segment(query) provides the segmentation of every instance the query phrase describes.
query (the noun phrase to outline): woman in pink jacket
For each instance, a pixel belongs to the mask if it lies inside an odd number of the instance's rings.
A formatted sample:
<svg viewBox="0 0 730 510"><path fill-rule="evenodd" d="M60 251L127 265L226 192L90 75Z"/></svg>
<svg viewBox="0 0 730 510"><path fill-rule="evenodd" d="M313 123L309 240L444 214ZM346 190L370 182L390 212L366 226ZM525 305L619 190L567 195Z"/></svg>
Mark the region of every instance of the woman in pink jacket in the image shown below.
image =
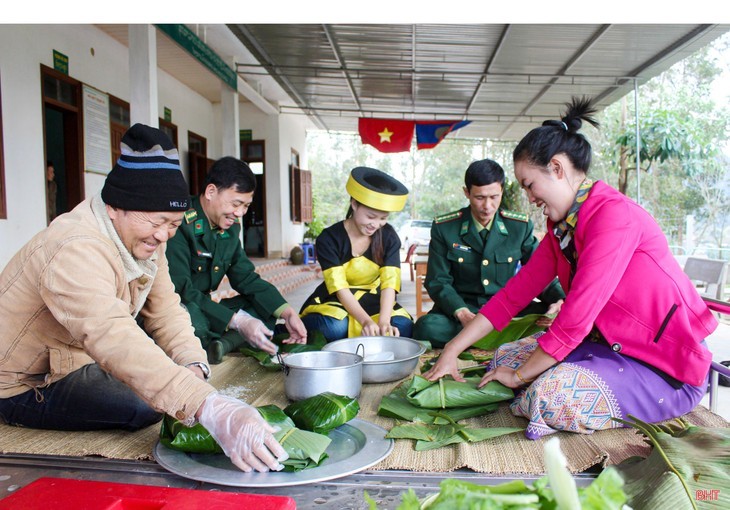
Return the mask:
<svg viewBox="0 0 730 510"><path fill-rule="evenodd" d="M494 329L500 330L557 275L567 295L558 316L544 333L499 347L479 385L495 380L513 388L524 388L510 405L514 414L530 420L525 436L534 439L561 430L585 433L622 426L611 417L624 418L630 414L650 423L670 419L691 411L705 395L711 356L703 341L717 326L717 322L672 255L658 224L643 208L603 182L590 180L587 175L591 160L591 144L578 132L584 120L594 126L592 101L574 98L562 120L547 121L524 137L513 152L515 175L532 203L543 209L549 231L528 263L480 311L476 318L447 344L438 362L424 376L432 381L446 375L463 381L457 370L457 355Z"/></svg>

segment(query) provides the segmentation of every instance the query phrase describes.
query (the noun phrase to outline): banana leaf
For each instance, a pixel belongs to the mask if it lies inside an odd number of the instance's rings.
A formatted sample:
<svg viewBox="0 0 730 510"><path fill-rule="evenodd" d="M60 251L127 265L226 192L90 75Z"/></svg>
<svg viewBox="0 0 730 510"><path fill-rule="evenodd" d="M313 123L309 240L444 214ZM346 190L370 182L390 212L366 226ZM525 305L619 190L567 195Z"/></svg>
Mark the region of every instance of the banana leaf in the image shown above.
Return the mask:
<svg viewBox="0 0 730 510"><path fill-rule="evenodd" d="M317 466L329 456L325 452L332 440L325 435L319 434L296 428L294 423L281 409L274 405L270 405L256 408L268 423L279 428L274 434L275 438L289 455L288 459L282 463L286 472L295 472L304 469ZM223 454L222 450L209 433L202 425L198 424L192 427L187 427L177 420L166 415L163 421L160 434L160 441L169 448L189 453L204 454Z"/></svg>
<svg viewBox="0 0 730 510"><path fill-rule="evenodd" d="M458 359L464 360L473 361L481 365L472 367L469 371L483 370L487 367L485 363L493 358L493 353L481 354L477 354L467 351L465 351L458 355ZM432 368L438 360L439 356L433 357L425 361L421 366L420 373L424 373ZM467 373L464 369L461 373Z"/></svg>
<svg viewBox="0 0 730 510"><path fill-rule="evenodd" d="M450 423L441 425L421 423L410 423L395 426L386 434L385 438L402 439L416 439L415 451L426 451L457 443L476 442L524 430L520 428L508 428L504 427L484 428L469 428L450 419Z"/></svg>
<svg viewBox="0 0 730 510"><path fill-rule="evenodd" d="M493 353L479 354L474 353L467 350L458 355L458 358L464 360L474 361L479 363L483 363L492 359L493 357Z"/></svg>
<svg viewBox="0 0 730 510"><path fill-rule="evenodd" d="M338 395L330 392L326 392L288 405L283 412L292 419L298 428L321 434L327 434L333 429L355 418L360 409L358 401L352 397Z"/></svg>
<svg viewBox="0 0 730 510"><path fill-rule="evenodd" d="M160 433L160 442L167 447L178 451L201 454L210 454L223 453L223 451L207 430L202 425L197 424L192 427L187 427L177 420L169 415L165 415L162 422Z"/></svg>
<svg viewBox="0 0 730 510"><path fill-rule="evenodd" d="M406 392L406 399L417 407L429 409L436 409L462 407L470 407L514 399L514 392L509 388L496 381L491 381L481 388L476 388L482 377L467 377L464 382L457 382L450 378L443 378L433 382L415 374L411 380Z"/></svg>
<svg viewBox="0 0 730 510"><path fill-rule="evenodd" d="M617 466L626 483L624 488L632 507L649 510L673 508L672 510L730 508L730 432L730 428L713 428L694 426L680 419L664 424L649 424L629 415L631 421L615 420L639 430L653 447L648 457L628 459Z"/></svg>
<svg viewBox="0 0 730 510"><path fill-rule="evenodd" d="M316 467L328 456L325 452L331 442L330 438L324 435L297 428L292 420L278 407L274 405L257 407L259 412L269 424L279 427L278 431L274 433L274 437L282 446L289 455L288 459L282 463L285 467L283 471L293 472L312 467Z"/></svg>
<svg viewBox="0 0 730 510"><path fill-rule="evenodd" d="M286 344L282 341L290 337L288 333L281 333L273 336L271 341L279 347L279 353L285 354L303 352L320 351L327 342L323 334L319 331L308 332L307 344ZM275 355L273 356L264 351L252 347L246 344L238 350L243 354L256 359L266 370L273 371L281 370L281 366L277 361Z"/></svg>
<svg viewBox="0 0 730 510"><path fill-rule="evenodd" d="M546 315L541 314L531 314L512 319L508 325L500 331L495 330L472 345L472 347L487 350L492 350L504 344L530 336L545 329L544 327L538 326L535 323L538 319Z"/></svg>
<svg viewBox="0 0 730 510"><path fill-rule="evenodd" d="M400 383L391 393L384 396L381 400L377 413L378 415L397 419L417 422L443 424L449 422L437 414L442 414L456 421L476 416L480 416L486 414L495 410L499 407L498 403L469 407L442 409L438 413L434 410L430 409L424 409L413 404L406 398L407 385Z"/></svg>

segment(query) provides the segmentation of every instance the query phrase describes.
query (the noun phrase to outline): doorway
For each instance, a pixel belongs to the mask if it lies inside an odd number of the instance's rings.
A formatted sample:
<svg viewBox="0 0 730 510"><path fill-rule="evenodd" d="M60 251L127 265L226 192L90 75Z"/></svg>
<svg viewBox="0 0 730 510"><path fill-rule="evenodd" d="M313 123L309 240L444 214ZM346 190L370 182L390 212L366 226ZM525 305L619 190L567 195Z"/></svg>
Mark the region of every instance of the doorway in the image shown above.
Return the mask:
<svg viewBox="0 0 730 510"><path fill-rule="evenodd" d="M51 200L47 200L46 211L49 220L72 209L84 199L84 179L82 159L81 117L80 113L81 95L80 82L47 67L41 65L42 84L44 107L43 111L45 152L47 164L53 164L56 195L55 205ZM51 189L47 179L47 165L43 169L47 198L52 198Z"/></svg>
<svg viewBox="0 0 730 510"><path fill-rule="evenodd" d="M247 213L243 218L243 225L245 238L244 247L246 254L250 257L266 257L267 251L266 226L266 197L265 174L265 141L261 140L241 141L241 159L249 165L256 178L256 188L253 201Z"/></svg>

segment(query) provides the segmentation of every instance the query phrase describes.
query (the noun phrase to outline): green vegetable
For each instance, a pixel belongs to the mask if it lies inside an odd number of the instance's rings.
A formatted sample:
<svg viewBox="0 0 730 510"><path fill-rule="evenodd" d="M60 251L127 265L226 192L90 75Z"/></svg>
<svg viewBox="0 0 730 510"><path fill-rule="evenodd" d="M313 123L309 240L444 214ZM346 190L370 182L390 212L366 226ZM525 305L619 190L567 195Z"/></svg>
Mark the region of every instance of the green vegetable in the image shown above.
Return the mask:
<svg viewBox="0 0 730 510"><path fill-rule="evenodd" d="M558 437L553 437L544 443L544 461L550 485L554 492L557 503L560 510L581 510L581 506L577 488L575 481L567 468L567 461L560 448L560 442Z"/></svg>
<svg viewBox="0 0 730 510"><path fill-rule="evenodd" d="M352 397L338 395L330 392L326 392L291 404L284 409L284 413L292 419L298 428L322 434L326 434L331 430L349 421L355 417L360 409L358 401Z"/></svg>
<svg viewBox="0 0 730 510"><path fill-rule="evenodd" d="M492 350L504 344L530 336L545 329L544 327L538 326L535 323L538 319L546 316L541 314L531 314L512 319L508 325L501 331L494 330L471 346L475 348L487 350Z"/></svg>
<svg viewBox="0 0 730 510"><path fill-rule="evenodd" d="M639 430L653 447L648 457L628 459L617 466L626 483L625 489L632 507L649 510L662 509L701 509L730 508L730 432L730 428L711 428L695 426L679 419L667 424L649 424L629 415L629 421L614 419Z"/></svg>
<svg viewBox="0 0 730 510"><path fill-rule="evenodd" d="M563 498L559 492L565 490L561 481L559 486L552 486L556 469L565 471L565 466L555 457L556 453L563 457L557 444L557 448L545 449L547 476L537 480L531 485L527 485L524 481L518 480L496 485L478 485L466 481L450 478L445 479L439 484L440 491L419 500L412 488L401 495L401 502L396 510L449 510L458 509L491 510L526 510L530 509L553 510L562 510L567 509L559 503ZM627 498L622 488L623 480L615 468L609 467L602 472L589 486L577 489L577 501L573 500L571 508L578 508L584 510L623 510ZM375 501L365 494L370 510L378 510ZM675 508L670 505L664 508ZM547 486L550 479L551 486Z"/></svg>
<svg viewBox="0 0 730 510"><path fill-rule="evenodd" d="M437 381L430 381L416 374L410 381L410 385L405 394L409 402L419 407L433 409L442 408L469 407L514 399L514 392L500 383L495 381L490 382L482 388L476 389L482 377L465 377L466 382L458 382L448 378L442 378Z"/></svg>
<svg viewBox="0 0 730 510"><path fill-rule="evenodd" d="M385 438L402 439L416 439L415 451L427 451L452 444L468 442L478 442L511 433L522 431L522 428L506 428L502 427L484 428L468 428L443 415L440 416L449 422L443 425L420 423L410 423L395 426L386 434Z"/></svg>

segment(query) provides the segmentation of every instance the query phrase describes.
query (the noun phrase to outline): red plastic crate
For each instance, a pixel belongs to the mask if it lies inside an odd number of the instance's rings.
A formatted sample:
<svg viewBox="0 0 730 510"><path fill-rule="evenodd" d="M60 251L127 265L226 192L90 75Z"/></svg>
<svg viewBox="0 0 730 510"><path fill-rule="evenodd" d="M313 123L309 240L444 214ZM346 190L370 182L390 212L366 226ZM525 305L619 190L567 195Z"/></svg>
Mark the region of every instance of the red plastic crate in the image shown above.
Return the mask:
<svg viewBox="0 0 730 510"><path fill-rule="evenodd" d="M296 510L296 502L290 497L240 493L234 493L103 482L43 477L20 489L16 492L0 500L0 510L170 510L218 510L228 510L232 508L264 510Z"/></svg>

